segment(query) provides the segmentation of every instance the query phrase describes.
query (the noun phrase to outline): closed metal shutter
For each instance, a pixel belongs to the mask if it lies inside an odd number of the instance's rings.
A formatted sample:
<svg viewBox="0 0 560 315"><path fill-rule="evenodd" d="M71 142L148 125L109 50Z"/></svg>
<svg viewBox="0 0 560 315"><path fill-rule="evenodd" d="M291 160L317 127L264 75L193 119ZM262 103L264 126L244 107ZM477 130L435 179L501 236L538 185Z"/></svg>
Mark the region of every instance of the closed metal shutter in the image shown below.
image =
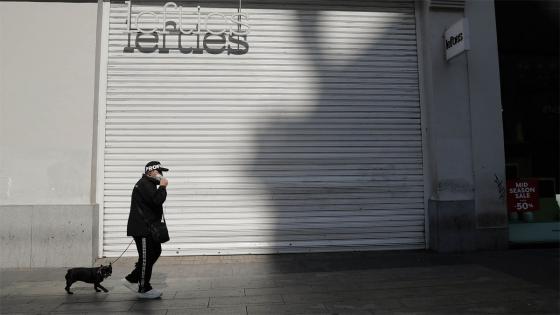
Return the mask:
<svg viewBox="0 0 560 315"><path fill-rule="evenodd" d="M195 38L186 36L179 51L178 35L165 36L167 50L163 49L163 35L159 36L156 50L152 35L141 36L139 45L145 51L133 50L137 38L126 34L128 11L126 2L111 3L108 50L104 161L103 252L105 256L118 256L131 239L125 236L131 192L147 161L158 160L170 168L168 196L165 211L172 240L163 246L163 255L227 254L424 248L424 190L414 1L289 1L243 1L241 12L248 14L250 33L243 42L232 42L230 51L223 49L218 37L200 44L202 51L190 50ZM217 11L229 15L238 12L238 1L175 2L194 13L198 3L202 15ZM138 2L132 2L132 23L143 9L163 15L163 2ZM148 13L141 18L147 28L154 17Z"/></svg>

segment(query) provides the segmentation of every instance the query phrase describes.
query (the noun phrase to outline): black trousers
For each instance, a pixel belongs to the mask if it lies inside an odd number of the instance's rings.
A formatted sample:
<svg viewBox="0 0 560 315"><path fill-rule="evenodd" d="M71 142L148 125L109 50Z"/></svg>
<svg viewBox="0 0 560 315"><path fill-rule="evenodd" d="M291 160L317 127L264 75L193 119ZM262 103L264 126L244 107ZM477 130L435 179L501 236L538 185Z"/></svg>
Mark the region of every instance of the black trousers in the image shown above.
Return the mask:
<svg viewBox="0 0 560 315"><path fill-rule="evenodd" d="M162 253L161 244L157 241L153 240L149 235L145 237L134 237L138 253L139 258L134 270L128 275L125 277L128 281L139 284L139 292L146 292L152 289L150 282L153 266Z"/></svg>

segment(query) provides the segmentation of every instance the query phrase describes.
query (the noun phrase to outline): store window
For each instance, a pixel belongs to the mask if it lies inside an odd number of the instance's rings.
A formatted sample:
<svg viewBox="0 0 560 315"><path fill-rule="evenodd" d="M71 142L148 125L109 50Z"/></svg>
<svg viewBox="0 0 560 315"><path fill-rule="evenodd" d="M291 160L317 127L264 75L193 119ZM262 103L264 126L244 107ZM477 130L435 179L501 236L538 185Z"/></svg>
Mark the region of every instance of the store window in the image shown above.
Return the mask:
<svg viewBox="0 0 560 315"><path fill-rule="evenodd" d="M496 0L496 15L499 51L505 146L510 243L527 243L560 242L560 193L559 122L560 118L559 65L559 31L560 1L510 1Z"/></svg>

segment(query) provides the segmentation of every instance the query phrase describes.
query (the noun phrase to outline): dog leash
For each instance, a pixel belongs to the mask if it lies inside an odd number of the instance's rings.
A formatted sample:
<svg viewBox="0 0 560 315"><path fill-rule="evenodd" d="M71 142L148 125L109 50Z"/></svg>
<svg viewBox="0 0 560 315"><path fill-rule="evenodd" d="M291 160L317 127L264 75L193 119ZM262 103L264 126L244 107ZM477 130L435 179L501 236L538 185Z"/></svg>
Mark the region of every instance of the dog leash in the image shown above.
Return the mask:
<svg viewBox="0 0 560 315"><path fill-rule="evenodd" d="M123 255L128 249L130 246L134 241L134 238L128 245L126 248L117 259L112 262L110 262L111 265L120 259Z"/></svg>
<svg viewBox="0 0 560 315"><path fill-rule="evenodd" d="M109 263L111 265L120 259L134 241L134 239L132 239L132 240L128 245L126 248L117 259ZM95 265L95 262L92 264ZM92 267L94 267L93 265Z"/></svg>

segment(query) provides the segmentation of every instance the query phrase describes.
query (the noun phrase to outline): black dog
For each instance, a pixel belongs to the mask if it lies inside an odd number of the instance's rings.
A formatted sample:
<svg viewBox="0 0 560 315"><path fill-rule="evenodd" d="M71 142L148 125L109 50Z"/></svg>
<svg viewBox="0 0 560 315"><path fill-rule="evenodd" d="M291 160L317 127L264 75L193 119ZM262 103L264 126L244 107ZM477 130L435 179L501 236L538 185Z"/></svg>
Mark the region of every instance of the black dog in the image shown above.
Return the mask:
<svg viewBox="0 0 560 315"><path fill-rule="evenodd" d="M102 292L97 288L101 288L105 292L109 291L100 284L105 278L111 276L112 272L112 265L106 266L101 265L100 267L92 268L73 268L68 270L65 277L66 281L66 285L65 289L69 295L74 293L70 291L70 286L77 281L81 281L94 284L94 289L98 292Z"/></svg>

